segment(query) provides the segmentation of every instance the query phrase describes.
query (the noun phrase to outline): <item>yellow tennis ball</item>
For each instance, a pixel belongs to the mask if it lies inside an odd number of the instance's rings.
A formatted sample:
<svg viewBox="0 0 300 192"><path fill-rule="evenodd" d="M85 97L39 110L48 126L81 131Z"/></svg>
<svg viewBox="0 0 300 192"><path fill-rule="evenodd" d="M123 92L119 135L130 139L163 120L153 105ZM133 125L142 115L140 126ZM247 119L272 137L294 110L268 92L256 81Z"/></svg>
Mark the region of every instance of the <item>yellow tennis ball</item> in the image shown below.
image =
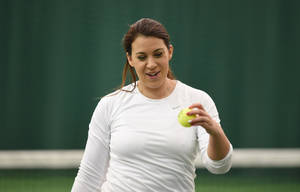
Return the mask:
<svg viewBox="0 0 300 192"><path fill-rule="evenodd" d="M188 121L193 119L197 116L195 115L187 115L186 113L192 110L193 109L187 108L183 109L182 109L178 115L178 120L181 125L185 127L191 127L191 125Z"/></svg>

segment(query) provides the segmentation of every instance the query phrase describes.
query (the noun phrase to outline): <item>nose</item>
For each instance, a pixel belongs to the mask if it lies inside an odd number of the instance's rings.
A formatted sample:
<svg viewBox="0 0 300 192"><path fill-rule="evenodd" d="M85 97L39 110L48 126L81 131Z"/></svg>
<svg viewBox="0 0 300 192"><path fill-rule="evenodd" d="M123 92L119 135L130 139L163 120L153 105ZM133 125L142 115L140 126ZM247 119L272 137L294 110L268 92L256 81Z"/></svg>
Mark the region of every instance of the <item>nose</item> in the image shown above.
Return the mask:
<svg viewBox="0 0 300 192"><path fill-rule="evenodd" d="M146 67L151 70L156 68L157 65L155 61L152 57L149 57L149 58L146 64Z"/></svg>

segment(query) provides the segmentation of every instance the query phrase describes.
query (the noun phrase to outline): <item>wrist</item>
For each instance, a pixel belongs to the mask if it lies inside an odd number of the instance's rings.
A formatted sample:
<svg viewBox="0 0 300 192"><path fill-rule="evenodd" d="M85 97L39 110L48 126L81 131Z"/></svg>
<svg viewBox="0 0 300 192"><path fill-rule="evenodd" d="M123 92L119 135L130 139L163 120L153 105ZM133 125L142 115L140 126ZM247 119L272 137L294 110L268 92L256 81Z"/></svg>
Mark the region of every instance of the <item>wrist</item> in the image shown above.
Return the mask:
<svg viewBox="0 0 300 192"><path fill-rule="evenodd" d="M216 137L219 137L223 135L224 134L223 130L219 124L218 124L214 127L216 128L212 131L211 132L210 134L209 132L210 136Z"/></svg>

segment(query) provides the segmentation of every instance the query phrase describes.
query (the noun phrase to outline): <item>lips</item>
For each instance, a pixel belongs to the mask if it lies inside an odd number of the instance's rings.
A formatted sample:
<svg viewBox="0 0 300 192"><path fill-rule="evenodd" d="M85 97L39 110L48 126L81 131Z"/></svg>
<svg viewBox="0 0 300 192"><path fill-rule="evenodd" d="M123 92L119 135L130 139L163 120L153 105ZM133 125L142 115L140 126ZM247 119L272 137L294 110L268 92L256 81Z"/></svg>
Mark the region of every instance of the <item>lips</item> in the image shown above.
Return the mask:
<svg viewBox="0 0 300 192"><path fill-rule="evenodd" d="M160 72L159 70L158 72L145 73L147 74L145 75L147 75L151 78L156 78Z"/></svg>
<svg viewBox="0 0 300 192"><path fill-rule="evenodd" d="M156 72L146 73L147 75L151 76L155 76L161 71Z"/></svg>

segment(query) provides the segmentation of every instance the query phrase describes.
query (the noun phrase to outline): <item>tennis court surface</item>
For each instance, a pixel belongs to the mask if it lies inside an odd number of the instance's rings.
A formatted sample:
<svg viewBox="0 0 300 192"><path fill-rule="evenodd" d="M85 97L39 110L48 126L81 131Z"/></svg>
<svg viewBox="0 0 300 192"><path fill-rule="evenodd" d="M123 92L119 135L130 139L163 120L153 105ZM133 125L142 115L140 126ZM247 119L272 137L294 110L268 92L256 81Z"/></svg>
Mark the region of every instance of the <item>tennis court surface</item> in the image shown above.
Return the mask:
<svg viewBox="0 0 300 192"><path fill-rule="evenodd" d="M224 175L213 175L209 173L204 169L197 169L197 177L195 180L196 188L196 192L270 192L300 192L300 168L287 168L265 169L261 168L257 169L246 169L233 169L228 173ZM55 170L47 170L38 169L34 170L0 170L0 192L63 192L70 191L77 172L77 169Z"/></svg>

